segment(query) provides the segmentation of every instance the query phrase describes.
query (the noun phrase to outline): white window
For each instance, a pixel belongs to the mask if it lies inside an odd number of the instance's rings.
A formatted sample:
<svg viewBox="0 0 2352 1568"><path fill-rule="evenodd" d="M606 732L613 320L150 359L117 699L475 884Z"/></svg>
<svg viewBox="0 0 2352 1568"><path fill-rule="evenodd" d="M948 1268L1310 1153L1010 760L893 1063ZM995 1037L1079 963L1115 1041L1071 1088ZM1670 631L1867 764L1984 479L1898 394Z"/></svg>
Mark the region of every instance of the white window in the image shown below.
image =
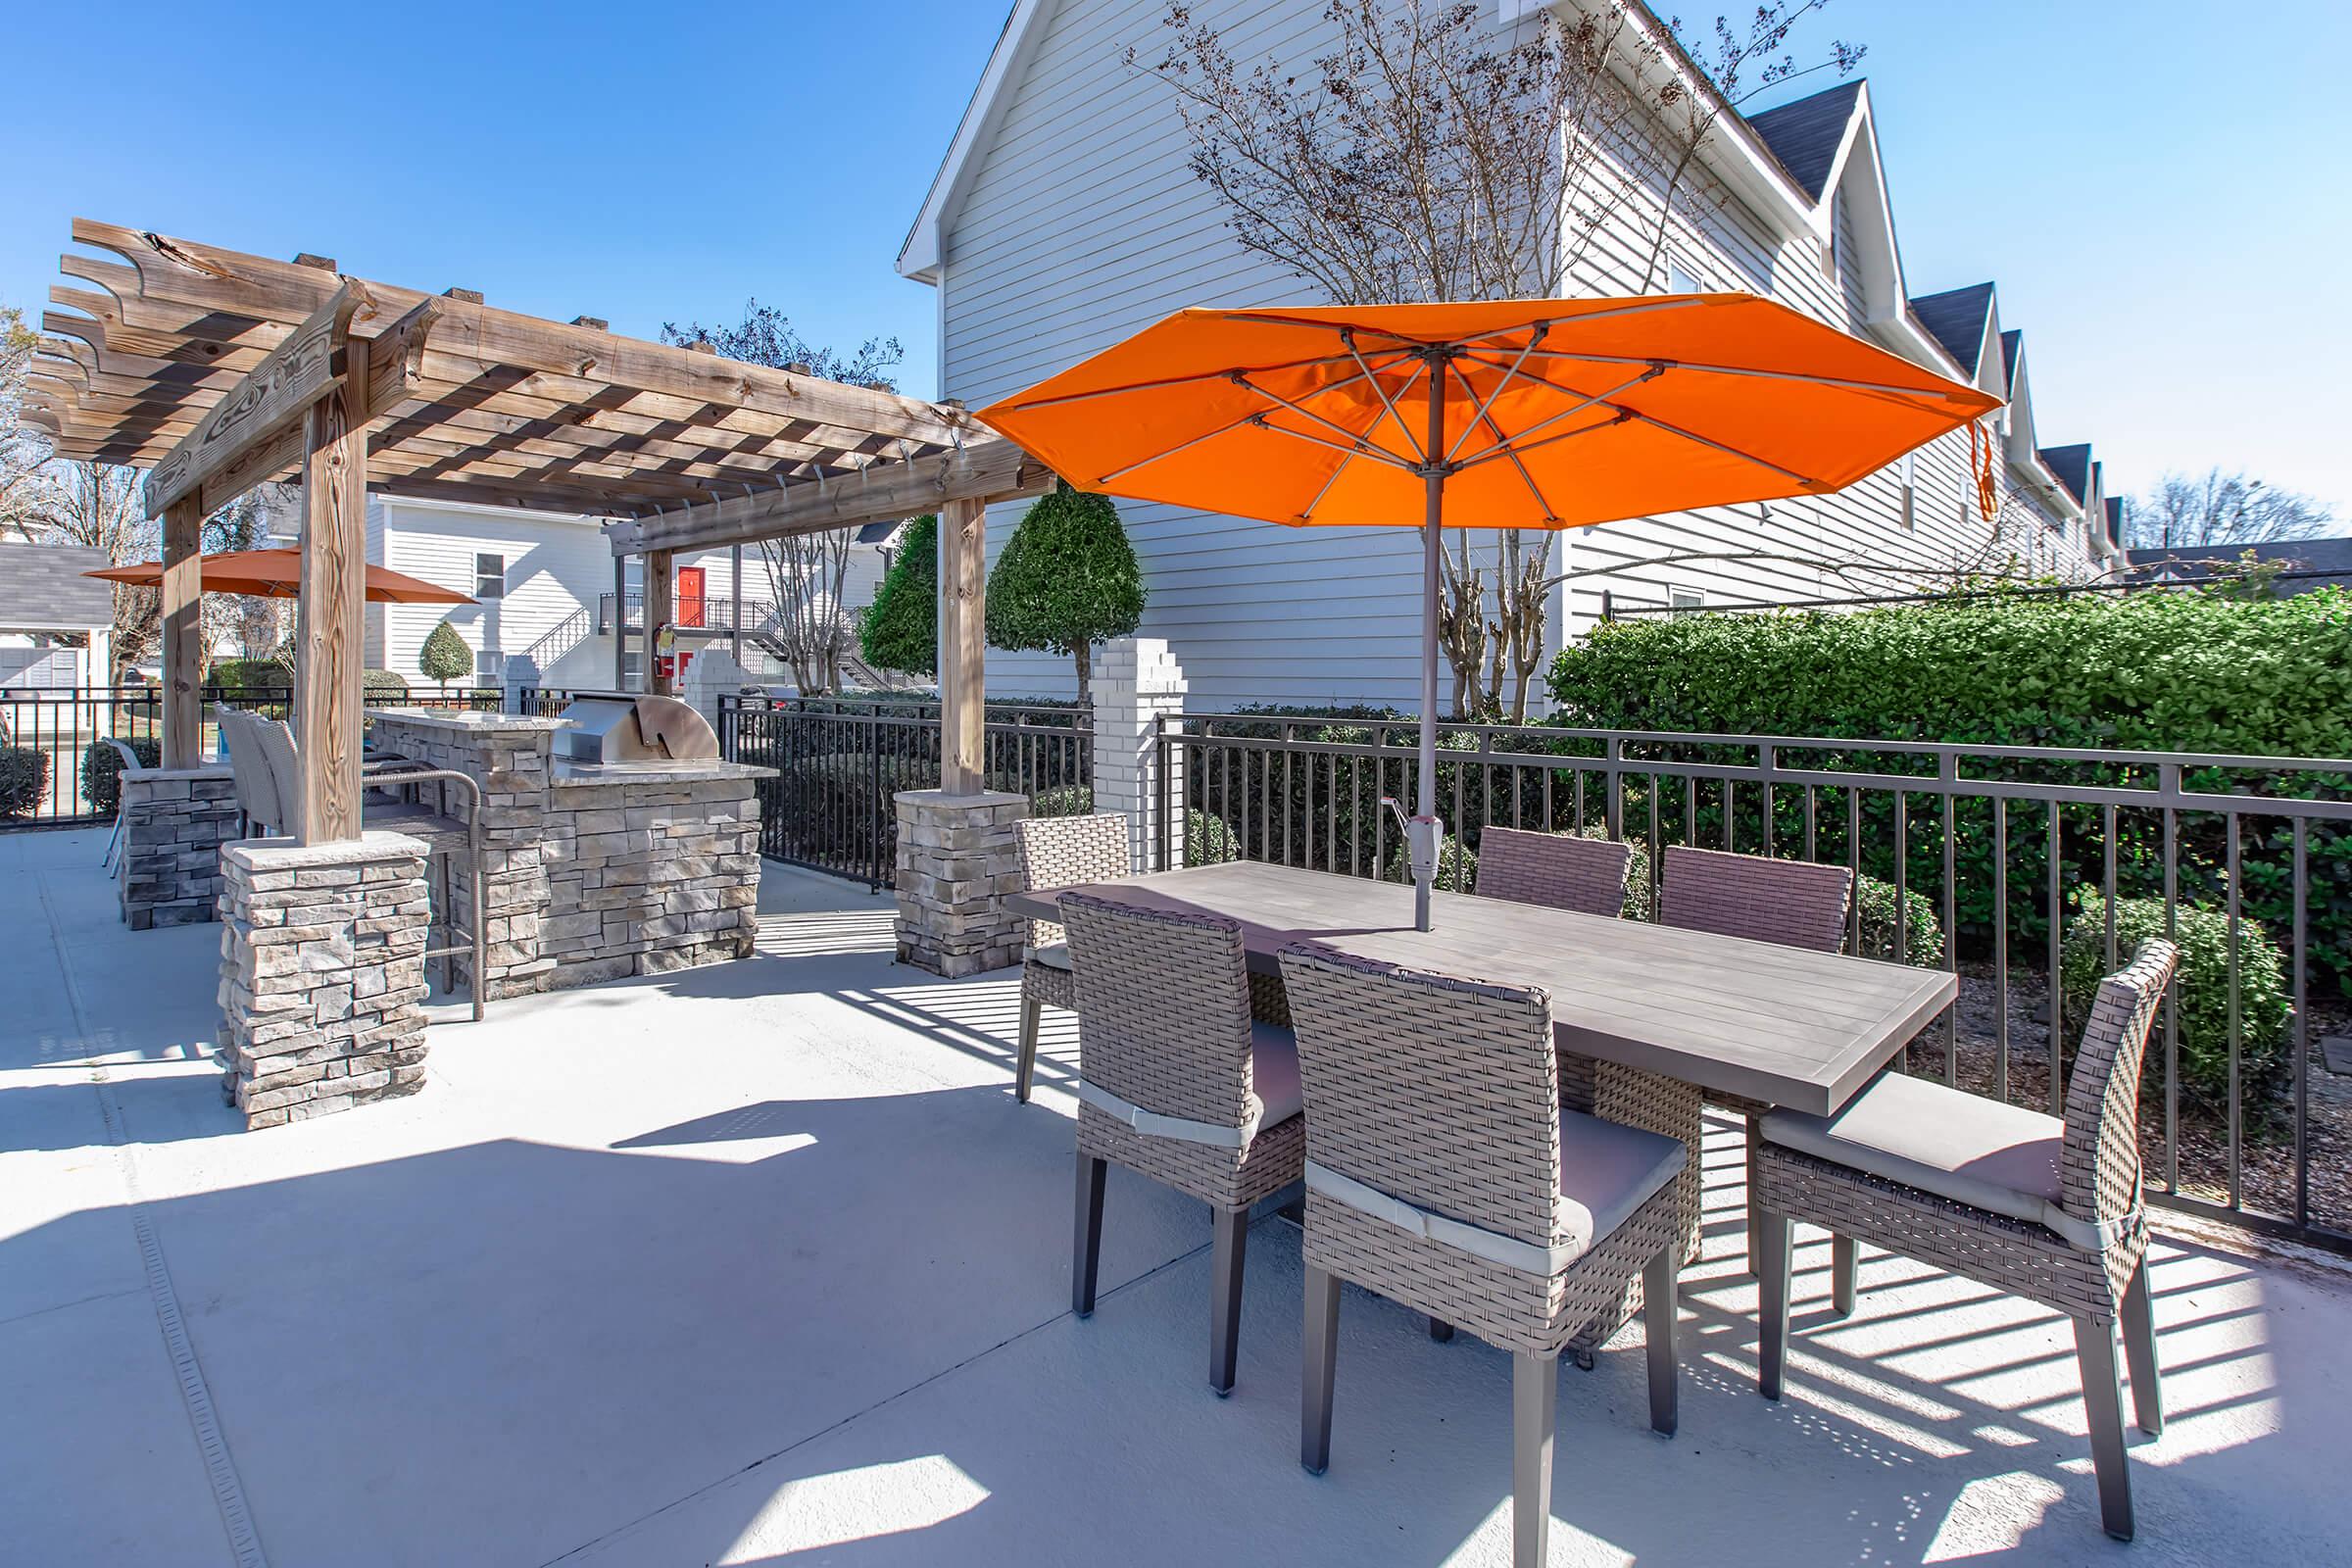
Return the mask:
<svg viewBox="0 0 2352 1568"><path fill-rule="evenodd" d="M1915 525L1916 468L1916 453L1906 454L1902 461L1900 476L1899 520L1903 531L1912 531Z"/></svg>
<svg viewBox="0 0 2352 1568"><path fill-rule="evenodd" d="M501 555L489 553L477 553L475 557L475 586L472 596L478 600L504 599L506 593L505 561Z"/></svg>
<svg viewBox="0 0 2352 1568"><path fill-rule="evenodd" d="M1703 608L1705 600L1703 591L1695 589L1670 585L1668 589L1668 602L1671 612L1677 615L1697 611Z"/></svg>
<svg viewBox="0 0 2352 1568"><path fill-rule="evenodd" d="M1684 294L1705 292L1705 282L1681 255L1670 251L1667 258L1667 288L1670 293Z"/></svg>

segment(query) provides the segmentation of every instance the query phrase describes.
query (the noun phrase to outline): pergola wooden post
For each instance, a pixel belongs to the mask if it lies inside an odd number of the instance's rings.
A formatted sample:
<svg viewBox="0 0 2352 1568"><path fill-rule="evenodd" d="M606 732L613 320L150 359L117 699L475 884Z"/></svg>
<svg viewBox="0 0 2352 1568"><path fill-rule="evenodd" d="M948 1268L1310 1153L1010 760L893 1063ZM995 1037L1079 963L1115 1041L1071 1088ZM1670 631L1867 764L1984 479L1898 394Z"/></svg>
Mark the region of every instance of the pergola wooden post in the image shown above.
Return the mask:
<svg viewBox="0 0 2352 1568"><path fill-rule="evenodd" d="M643 613L646 670L644 688L647 692L660 695L671 695L676 684L674 676L659 667L656 640L661 627L671 624L674 617L674 576L672 552L664 550L649 551L644 559L644 607Z"/></svg>
<svg viewBox="0 0 2352 1568"><path fill-rule="evenodd" d="M974 499L947 502L939 511L938 642L941 700L941 793L968 798L985 792L984 743L985 727L985 501Z"/></svg>
<svg viewBox="0 0 2352 1568"><path fill-rule="evenodd" d="M301 543L301 584L296 641L295 724L302 778L290 827L298 843L311 845L356 839L362 832L361 769L366 571L365 511L368 438L366 397L368 346L364 339L347 343L347 380L309 408L305 416L303 477L305 513Z"/></svg>
<svg viewBox="0 0 2352 1568"><path fill-rule="evenodd" d="M202 749L201 686L203 654L200 590L203 513L199 499L190 495L165 509L162 542L161 627L162 632L163 730L160 758L162 767L180 770L200 765Z"/></svg>

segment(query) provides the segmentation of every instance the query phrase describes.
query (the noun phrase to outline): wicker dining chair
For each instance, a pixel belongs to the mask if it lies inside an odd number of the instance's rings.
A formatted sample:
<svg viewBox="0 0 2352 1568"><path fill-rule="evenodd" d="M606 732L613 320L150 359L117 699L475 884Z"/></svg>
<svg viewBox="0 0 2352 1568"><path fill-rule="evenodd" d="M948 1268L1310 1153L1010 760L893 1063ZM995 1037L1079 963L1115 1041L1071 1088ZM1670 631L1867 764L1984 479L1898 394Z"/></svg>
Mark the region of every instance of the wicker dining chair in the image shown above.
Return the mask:
<svg viewBox="0 0 2352 1568"><path fill-rule="evenodd" d="M1095 894L1072 894L1060 901L1074 964L1081 1047L1072 1307L1082 1319L1095 1307L1106 1167L1112 1161L1210 1204L1212 1220L1209 1385L1222 1397L1234 1387L1250 1205L1301 1178L1305 1143L1295 1038L1289 1029L1252 1020L1240 923L1224 916L1136 907Z"/></svg>
<svg viewBox="0 0 2352 1568"><path fill-rule="evenodd" d="M1482 830L1475 887L1479 896L1610 917L1622 913L1633 849L1623 842L1490 826Z"/></svg>
<svg viewBox="0 0 2352 1568"><path fill-rule="evenodd" d="M1302 943L1280 955L1297 1033L1306 1103L1305 1307L1300 1462L1317 1475L1329 1462L1340 1282L1345 1279L1411 1309L1461 1327L1513 1353L1514 1564L1544 1562L1560 1354L1594 1317L1612 1309L1636 1277L1643 1280L1651 1427L1669 1436L1677 1429L1676 1285L1683 1250L1674 1180L1690 1157L1682 1142L1559 1107L1551 1004L1545 992L1413 971Z"/></svg>
<svg viewBox="0 0 2352 1568"><path fill-rule="evenodd" d="M1687 847L1670 847L1664 851L1659 922L1668 926L1834 954L1841 951L1856 878L1848 866L1781 859ZM1761 1209L1754 1171L1760 1120L1773 1107L1740 1096L1710 1091L1706 1102L1746 1118L1748 1271L1760 1273ZM1839 1313L1851 1310L1855 1262L1853 1239L1839 1236L1833 1245ZM1693 1216L1700 1201L1695 1164L1689 1178Z"/></svg>
<svg viewBox="0 0 2352 1568"><path fill-rule="evenodd" d="M2145 1254L2150 1241L2141 1189L2137 1116L2142 1060L2150 1025L2180 959L2173 944L2150 938L2125 968L2101 981L2070 1076L2061 1119L1921 1079L1886 1074L1837 1115L1825 1118L1777 1109L1764 1117L1756 1170L1764 1203L1759 1387L1767 1399L1781 1396L1787 1360L1791 1220L1820 1224L2063 1312L2073 1321L2104 1529L2119 1541L2132 1538L2133 1518L2115 1355L2116 1324L2122 1325L2137 1426L2160 1434L2163 1420Z"/></svg>
<svg viewBox="0 0 2352 1568"><path fill-rule="evenodd" d="M1482 834L1475 889L1478 896L1615 918L1623 913L1634 848L1625 842L1489 826ZM1634 1067L1601 1062L1577 1053L1557 1054L1563 1106L1688 1141L1693 1154L1683 1183L1688 1189L1689 1228L1696 1237L1699 1105L1690 1088ZM1580 1366L1591 1367L1596 1347L1642 1308L1641 1282L1633 1280L1615 1308L1596 1317L1569 1351ZM1451 1325L1432 1319L1431 1337L1443 1341L1451 1339Z"/></svg>
<svg viewBox="0 0 2352 1568"><path fill-rule="evenodd" d="M1128 876L1132 870L1129 818L1116 812L1026 819L1014 823L1016 848L1025 890L1035 891L1107 881ZM1055 922L1032 920L1023 957L1019 1037L1015 1083L1016 1099L1023 1103L1031 1099L1043 1007L1075 1010L1075 985L1063 928Z"/></svg>

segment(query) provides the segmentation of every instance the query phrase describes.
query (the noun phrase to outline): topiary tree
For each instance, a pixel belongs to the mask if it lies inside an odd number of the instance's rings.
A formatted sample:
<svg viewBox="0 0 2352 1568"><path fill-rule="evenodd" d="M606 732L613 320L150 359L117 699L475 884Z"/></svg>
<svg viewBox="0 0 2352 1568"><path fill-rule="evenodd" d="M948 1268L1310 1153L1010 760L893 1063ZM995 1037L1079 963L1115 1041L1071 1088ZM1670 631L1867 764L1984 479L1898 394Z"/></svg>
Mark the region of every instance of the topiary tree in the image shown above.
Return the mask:
<svg viewBox="0 0 2352 1568"><path fill-rule="evenodd" d="M1003 551L987 584L986 630L990 644L1011 651L1044 651L1073 656L1081 703L1088 695L1092 644L1131 633L1139 625L1146 598L1140 567L1112 502L1107 497L1076 491L1065 482L1031 506Z"/></svg>
<svg viewBox="0 0 2352 1568"><path fill-rule="evenodd" d="M858 627L860 651L865 662L876 667L932 675L937 672L937 517L928 514L914 518Z"/></svg>
<svg viewBox="0 0 2352 1568"><path fill-rule="evenodd" d="M419 652L418 666L423 675L440 683L445 692L449 680L470 676L474 667L472 651L449 620L444 618L428 634Z"/></svg>

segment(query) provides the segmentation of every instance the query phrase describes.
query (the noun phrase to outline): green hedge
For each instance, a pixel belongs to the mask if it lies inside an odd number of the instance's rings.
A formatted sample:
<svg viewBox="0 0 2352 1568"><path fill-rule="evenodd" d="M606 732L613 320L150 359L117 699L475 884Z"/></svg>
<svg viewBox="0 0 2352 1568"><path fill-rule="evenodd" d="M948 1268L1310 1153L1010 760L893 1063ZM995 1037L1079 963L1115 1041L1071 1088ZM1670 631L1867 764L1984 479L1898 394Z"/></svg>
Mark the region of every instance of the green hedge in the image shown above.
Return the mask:
<svg viewBox="0 0 2352 1568"><path fill-rule="evenodd" d="M2334 589L2273 601L2167 591L2116 597L1995 595L1838 614L1712 614L1605 623L1559 655L1549 680L1565 723L1606 728L2325 758L2352 757L2352 591ZM2352 835L2327 823L2309 830L2308 906L2316 963L2352 991ZM1968 951L1983 952L1992 924L1990 804L1964 801L1956 813L1959 932ZM2028 802L2009 808L2012 944L2044 930L2047 811ZM2243 897L2247 913L2283 930L2292 917L2284 821L2242 818ZM2132 808L2118 817L2118 893L2131 897L2162 893L2164 866L2162 813ZM2223 897L2227 845L2219 818L2180 814L2180 895L2212 905ZM2101 881L2107 850L2100 810L2078 807L2061 818L2061 888ZM1913 797L1910 884L1941 893L1941 804ZM2148 786L2154 769L2115 765L2004 765L2002 775L2045 783ZM1892 797L1884 791L1863 794L1863 865L1892 876ZM2312 772L2265 778L2262 788L2307 798L2352 798L2341 776ZM1819 800L1823 858L1845 858L1843 792L1825 788ZM1802 838L1802 791L1776 793L1775 842ZM1701 787L1694 829L1701 843L1719 839L1724 812L1720 790ZM1745 847L1761 841L1760 791L1740 788L1734 815ZM1833 764L1920 772L1922 762L1857 747ZM2242 793L2254 776L2202 769L2183 778L2188 789ZM1668 780L1658 807L1672 836L1683 833L1684 796ZM1648 802L1635 789L1626 833L1645 832Z"/></svg>
<svg viewBox="0 0 2352 1568"><path fill-rule="evenodd" d="M2173 938L2182 952L2174 991L2178 1019L2180 1080L2184 1106L2208 1116L2226 1116L2229 1101L2230 940L2228 917L2222 912L2185 906L2177 910ZM2240 1098L2250 1123L2257 1125L2276 1114L2278 1102L2291 1078L2291 1009L2284 955L2257 923L2241 918L2238 935ZM2108 973L2105 902L2096 891L2085 891L2065 930L2062 956L2064 1030L2069 1051L2081 1035L2100 979ZM2127 962L2142 939L2167 934L2162 901L2119 898L2115 907L2117 967ZM2151 1094L2163 1083L2164 1036L2151 1036L2142 1079Z"/></svg>
<svg viewBox="0 0 2352 1568"><path fill-rule="evenodd" d="M122 760L112 741L102 740L85 747L81 758L79 791L81 798L99 814L112 816L119 807ZM161 738L152 735L130 737L122 740L144 766L153 767L160 765Z"/></svg>
<svg viewBox="0 0 2352 1568"><path fill-rule="evenodd" d="M0 817L26 816L36 811L47 792L49 773L49 757L45 751L26 747L0 746Z"/></svg>

